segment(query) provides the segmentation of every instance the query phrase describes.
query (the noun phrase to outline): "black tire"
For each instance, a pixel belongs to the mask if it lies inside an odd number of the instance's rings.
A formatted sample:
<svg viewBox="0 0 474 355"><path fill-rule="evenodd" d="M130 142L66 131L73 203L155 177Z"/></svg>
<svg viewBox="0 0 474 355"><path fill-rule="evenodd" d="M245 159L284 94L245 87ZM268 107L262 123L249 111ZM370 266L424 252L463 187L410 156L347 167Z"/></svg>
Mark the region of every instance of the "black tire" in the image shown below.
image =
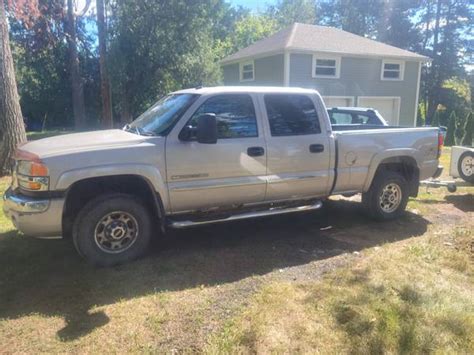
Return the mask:
<svg viewBox="0 0 474 355"><path fill-rule="evenodd" d="M88 202L80 211L73 225L73 242L78 253L90 263L96 266L111 266L125 263L133 260L143 255L146 251L150 243L152 230L152 223L150 213L141 201L135 196L117 193L102 195ZM116 237L122 237L117 240L111 236L114 232Z"/></svg>
<svg viewBox="0 0 474 355"><path fill-rule="evenodd" d="M465 181L469 183L474 184L474 168L472 165L471 168L471 174L469 175L464 173L462 168L463 162L466 158L467 159L471 158L471 165L473 160L474 162L474 153L469 151L466 151L460 155L457 166L460 177Z"/></svg>
<svg viewBox="0 0 474 355"><path fill-rule="evenodd" d="M386 170L378 172L374 179L368 192L362 194L362 202L369 216L377 220L382 221L391 220L399 217L404 213L408 201L409 193L408 183L402 175L396 172ZM386 187L392 189L396 186L399 186L393 190L395 190L395 195L401 194L401 197L395 200L399 201L389 208L390 204L389 197L386 197L382 203L381 198Z"/></svg>

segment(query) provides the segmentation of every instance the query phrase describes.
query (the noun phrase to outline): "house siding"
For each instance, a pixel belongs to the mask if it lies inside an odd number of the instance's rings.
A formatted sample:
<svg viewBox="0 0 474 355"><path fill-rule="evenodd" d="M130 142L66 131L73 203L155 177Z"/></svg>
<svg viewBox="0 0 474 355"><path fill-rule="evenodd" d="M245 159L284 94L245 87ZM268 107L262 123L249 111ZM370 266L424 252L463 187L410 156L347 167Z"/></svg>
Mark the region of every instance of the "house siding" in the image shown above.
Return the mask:
<svg viewBox="0 0 474 355"><path fill-rule="evenodd" d="M275 86L283 86L284 82L283 74L284 72L284 55L281 54L271 56L262 58L258 58L254 60L255 80L240 82L239 71L239 63L224 65L223 68L224 85L252 85Z"/></svg>
<svg viewBox="0 0 474 355"><path fill-rule="evenodd" d="M368 58L360 58L342 57L341 61L340 78L336 79L316 78L312 78L312 54L291 53L290 58L290 86L309 88L313 88L319 91L322 96L350 96L355 98L356 104L359 96L387 96L400 97L400 110L399 125L414 126L415 105L418 82L418 70L420 63L416 61L406 61L405 64L404 80L398 81L389 81L381 80L382 59Z"/></svg>

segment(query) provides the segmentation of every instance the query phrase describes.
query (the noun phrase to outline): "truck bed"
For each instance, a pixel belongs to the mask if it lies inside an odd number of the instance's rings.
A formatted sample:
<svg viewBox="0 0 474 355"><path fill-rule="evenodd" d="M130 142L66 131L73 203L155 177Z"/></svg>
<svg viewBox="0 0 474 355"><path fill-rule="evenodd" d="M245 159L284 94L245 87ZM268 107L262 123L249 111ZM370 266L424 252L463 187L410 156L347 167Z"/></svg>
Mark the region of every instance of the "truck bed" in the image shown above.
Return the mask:
<svg viewBox="0 0 474 355"><path fill-rule="evenodd" d="M438 128L407 128L384 126L384 127L335 131L337 156L336 160L337 176L334 193L365 191L370 187L366 183L371 180L377 166L382 162L378 159L383 155L384 160L390 159L391 154L399 160L401 155L405 159L411 159L415 162L424 162L420 169L420 179L431 177L435 172L438 166L438 148L437 144Z"/></svg>

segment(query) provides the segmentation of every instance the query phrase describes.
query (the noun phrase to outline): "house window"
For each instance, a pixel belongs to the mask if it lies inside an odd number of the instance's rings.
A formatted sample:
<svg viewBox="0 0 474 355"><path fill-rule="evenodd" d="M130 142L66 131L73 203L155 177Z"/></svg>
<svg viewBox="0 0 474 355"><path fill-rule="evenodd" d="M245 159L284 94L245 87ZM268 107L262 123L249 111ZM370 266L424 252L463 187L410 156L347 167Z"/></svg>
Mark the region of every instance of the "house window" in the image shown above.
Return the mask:
<svg viewBox="0 0 474 355"><path fill-rule="evenodd" d="M336 57L331 57L315 55L313 57L313 67L312 76L316 78L320 77L323 78L339 78L340 68L340 58Z"/></svg>
<svg viewBox="0 0 474 355"><path fill-rule="evenodd" d="M404 62L400 61L383 61L382 66L381 80L403 80L404 68Z"/></svg>
<svg viewBox="0 0 474 355"><path fill-rule="evenodd" d="M252 61L248 61L250 62L245 62L240 64L240 81L253 81L255 77L254 68L254 62Z"/></svg>

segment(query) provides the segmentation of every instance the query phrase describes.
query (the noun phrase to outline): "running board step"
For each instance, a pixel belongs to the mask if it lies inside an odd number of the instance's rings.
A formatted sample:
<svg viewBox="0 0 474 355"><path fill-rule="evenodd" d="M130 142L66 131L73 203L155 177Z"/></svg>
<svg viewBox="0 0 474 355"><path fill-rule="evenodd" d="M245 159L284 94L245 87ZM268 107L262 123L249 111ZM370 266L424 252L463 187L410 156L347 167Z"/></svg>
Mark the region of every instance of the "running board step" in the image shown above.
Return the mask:
<svg viewBox="0 0 474 355"><path fill-rule="evenodd" d="M238 214L231 215L224 218L213 219L205 220L198 220L194 221L190 220L169 220L169 227L173 228L178 229L196 226L201 225L225 222L234 221L253 218L260 217L277 215L289 213L308 211L316 210L322 207L322 201L318 201L311 205L308 205L284 208L280 207L277 207L266 210L249 212Z"/></svg>

